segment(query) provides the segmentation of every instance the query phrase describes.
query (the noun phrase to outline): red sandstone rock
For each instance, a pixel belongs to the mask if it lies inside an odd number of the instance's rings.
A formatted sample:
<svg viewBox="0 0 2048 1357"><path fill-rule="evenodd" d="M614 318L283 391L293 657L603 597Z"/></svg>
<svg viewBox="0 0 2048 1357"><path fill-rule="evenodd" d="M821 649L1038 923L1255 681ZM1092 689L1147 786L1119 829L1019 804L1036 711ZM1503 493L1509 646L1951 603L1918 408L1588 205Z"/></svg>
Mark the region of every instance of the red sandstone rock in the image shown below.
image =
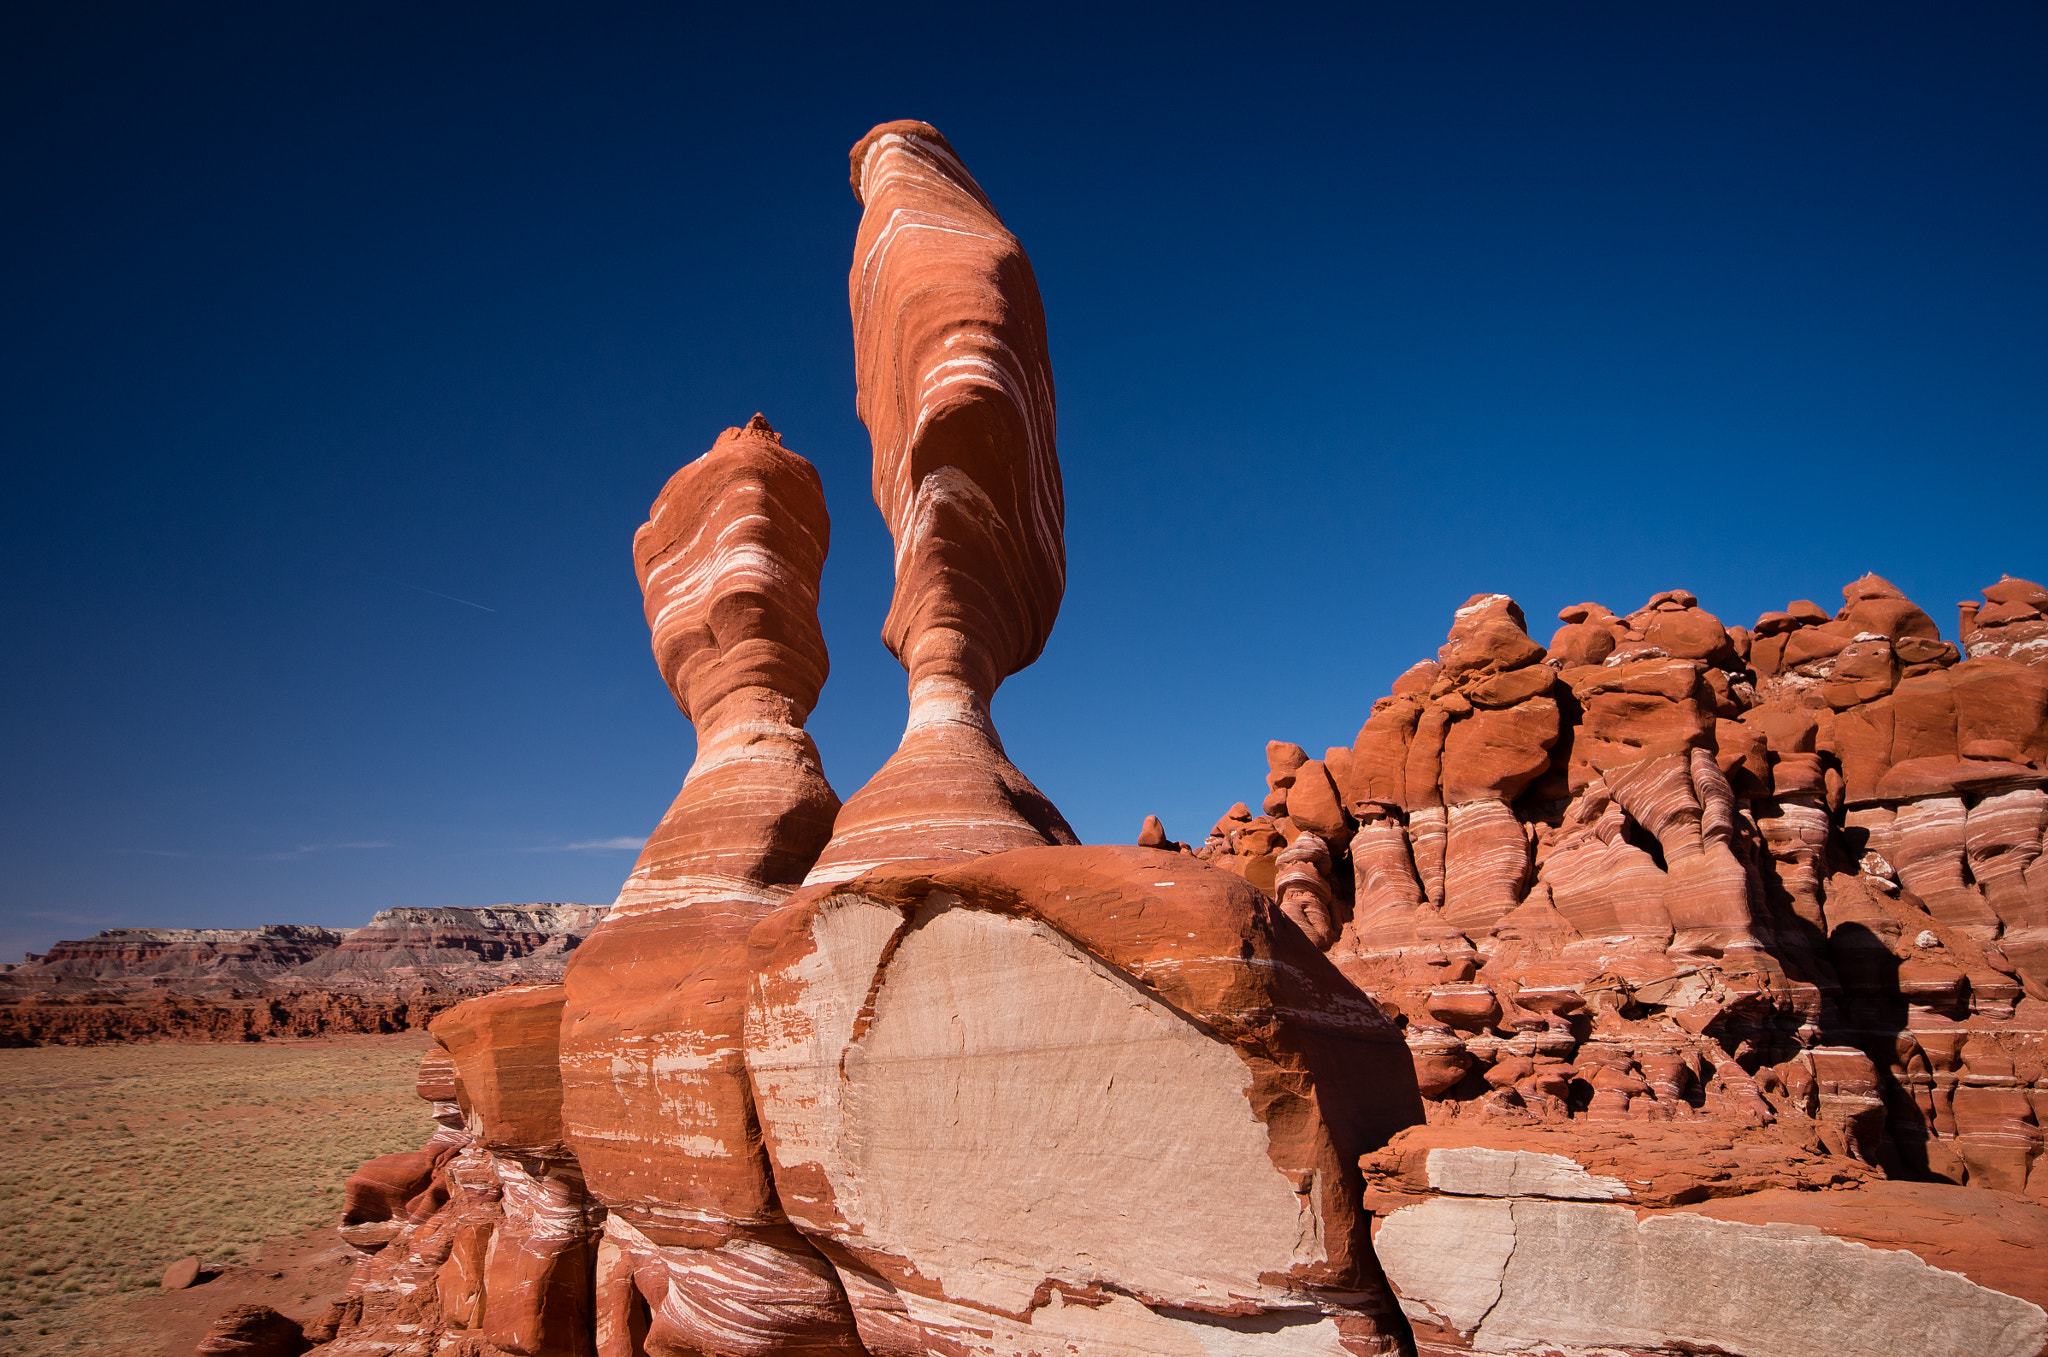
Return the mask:
<svg viewBox="0 0 2048 1357"><path fill-rule="evenodd" d="M1781 1134L1734 1137L1710 1127L1600 1131L1554 1128L1520 1130L1432 1127L1409 1130L1365 1163L1376 1250L1412 1324L1419 1354L1603 1346L1646 1354L1741 1351L1882 1356L1906 1350L2035 1357L2047 1341L2048 1208L1998 1192L1878 1181L1809 1140Z"/></svg>
<svg viewBox="0 0 2048 1357"><path fill-rule="evenodd" d="M1030 266L943 139L922 124L885 124L854 149L855 188L866 209L852 286L862 414L875 440L875 495L899 547L887 641L911 674L912 721L896 757L842 812L804 888L828 793L801 725L825 668L811 612L825 521L808 474L757 418L672 482L636 550L662 670L700 731L700 762L611 919L585 941L563 987L510 989L443 1014L418 1086L442 1126L419 1152L371 1161L351 1181L343 1234L364 1256L321 1332L343 1357L405 1351L642 1356L807 1353L1385 1353L1404 1349L1397 1295L1418 1352L1537 1351L2040 1354L2045 1348L2041 1013L2048 991L2048 675L2048 590L2006 579L1962 612L1961 650L1884 579L1853 581L1833 618L1807 600L1730 629L1685 590L1663 590L1625 618L1591 602L1566 609L1547 653L1506 595L1473 595L1435 658L1400 675L1347 750L1272 742L1260 815L1234 804L1191 859L1148 816L1138 848L1082 848L1002 754L986 715L996 684L1037 655L1058 608L1064 564L1049 366Z"/></svg>
<svg viewBox="0 0 2048 1357"><path fill-rule="evenodd" d="M843 881L877 864L914 859L947 859L1075 839L1057 810L1005 756L988 711L1001 680L1035 660L1050 633L1065 586L1064 505L1055 442L1054 395L1042 307L1028 259L944 137L923 123L892 121L873 130L852 149L852 185L864 208L850 280L859 410L874 443L874 496L896 542L896 589L882 637L909 673L911 717L899 750L841 812L811 882Z"/></svg>
<svg viewBox="0 0 2048 1357"><path fill-rule="evenodd" d="M295 1357L312 1349L299 1324L266 1305L246 1304L233 1307L217 1318L212 1329L195 1349L199 1357Z"/></svg>
<svg viewBox="0 0 2048 1357"><path fill-rule="evenodd" d="M1511 606L1484 594L1462 610L1439 661L1410 670L1372 710L1343 770L1351 873L1330 872L1333 961L1400 1017L1432 1117L1532 1125L1713 1120L1749 1128L1794 1118L1846 1159L2019 1193L2048 1194L2037 1094L2039 1021L2025 996L2048 987L2048 747L2048 671L1995 654L1965 661L1890 584L1869 576L1848 586L1837 619L1802 599L1760 619L1747 647L1682 590L1659 594L1625 620L1592 603L1567 609L1548 665L1520 665ZM1202 855L1249 880L1268 849L1244 827L1211 838ZM1980 614L1999 608L2033 608L2033 587L2009 580ZM1287 879L1313 936L1305 867ZM1482 720L1503 712L1515 719L1481 742ZM1967 1044L1947 1031L1965 1021L1983 1035ZM1555 700L1557 723L1531 717Z"/></svg>
<svg viewBox="0 0 2048 1357"><path fill-rule="evenodd" d="M567 1157L561 1114L560 1033L565 992L561 985L519 987L467 1002L436 1019L429 1030L451 1057L457 1072L458 1100L469 1129L478 1142L501 1152L543 1159Z"/></svg>
<svg viewBox="0 0 2048 1357"><path fill-rule="evenodd" d="M195 1284L201 1274L201 1261L196 1257L188 1256L169 1265L162 1276L160 1284L163 1290L184 1290Z"/></svg>
<svg viewBox="0 0 2048 1357"><path fill-rule="evenodd" d="M1136 846L1177 853L1186 853L1191 851L1188 844L1169 839L1162 823L1157 816L1147 815L1143 821Z"/></svg>

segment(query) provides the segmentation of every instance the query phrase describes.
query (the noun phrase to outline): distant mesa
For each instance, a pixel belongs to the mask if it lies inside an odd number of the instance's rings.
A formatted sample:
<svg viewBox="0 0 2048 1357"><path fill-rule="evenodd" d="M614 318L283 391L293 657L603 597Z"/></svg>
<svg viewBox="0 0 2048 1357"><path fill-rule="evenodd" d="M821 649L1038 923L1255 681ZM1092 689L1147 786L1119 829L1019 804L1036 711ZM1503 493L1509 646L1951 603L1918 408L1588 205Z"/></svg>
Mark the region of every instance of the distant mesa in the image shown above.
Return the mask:
<svg viewBox="0 0 2048 1357"><path fill-rule="evenodd" d="M461 1000L507 986L559 980L571 951L601 922L609 907L560 902L472 907L402 907L378 911L364 927L351 930L288 924L239 929L115 928L0 967L0 1046L98 1044L128 1041L236 1041L400 1031L418 1027Z"/></svg>

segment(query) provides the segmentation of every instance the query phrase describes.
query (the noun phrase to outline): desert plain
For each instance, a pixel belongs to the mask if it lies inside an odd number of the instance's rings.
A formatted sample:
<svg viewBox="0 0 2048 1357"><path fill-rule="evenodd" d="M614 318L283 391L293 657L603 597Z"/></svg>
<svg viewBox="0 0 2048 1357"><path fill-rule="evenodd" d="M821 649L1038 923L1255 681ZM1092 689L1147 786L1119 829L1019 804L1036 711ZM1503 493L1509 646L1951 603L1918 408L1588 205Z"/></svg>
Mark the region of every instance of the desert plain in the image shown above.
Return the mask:
<svg viewBox="0 0 2048 1357"><path fill-rule="evenodd" d="M138 1357L189 1352L219 1310L255 1298L296 1315L317 1312L346 1279L349 1251L332 1236L344 1179L363 1160L417 1144L425 1121L412 1082L427 1034L410 1033L256 1044L161 1044L0 1049L0 1105L12 1149L0 1171L0 1354L116 1352ZM168 1263L199 1256L209 1274L188 1292L162 1292L157 1283Z"/></svg>

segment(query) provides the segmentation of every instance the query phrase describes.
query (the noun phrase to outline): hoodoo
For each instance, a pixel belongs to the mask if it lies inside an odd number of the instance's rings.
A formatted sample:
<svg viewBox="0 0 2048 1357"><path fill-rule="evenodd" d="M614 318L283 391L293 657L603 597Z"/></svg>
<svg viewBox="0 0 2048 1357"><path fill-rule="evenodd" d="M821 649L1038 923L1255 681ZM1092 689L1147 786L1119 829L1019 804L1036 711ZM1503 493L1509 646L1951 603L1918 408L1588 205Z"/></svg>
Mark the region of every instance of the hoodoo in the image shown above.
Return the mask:
<svg viewBox="0 0 2048 1357"><path fill-rule="evenodd" d="M895 589L882 638L909 673L910 717L898 751L843 808L810 882L839 882L891 861L956 859L1014 848L1077 842L1058 810L1007 758L991 718L990 703L1001 681L1036 660L1051 633L1065 587L1064 502L1055 443L1054 393L1042 304L1029 259L945 138L922 122L891 122L870 131L851 151L853 190L864 206L849 283L860 413L873 441L873 495L895 541Z"/></svg>
<svg viewBox="0 0 2048 1357"><path fill-rule="evenodd" d="M1297 745L1272 743L1265 815L1233 806L1195 856L1276 891L1282 908L1401 1023L1429 1119L1365 1161L1377 1250L1425 1353L1574 1345L1669 1351L2037 1353L2048 1336L2048 1167L2042 1133L2048 901L2048 647L2037 646L2048 590L2007 578L1963 611L1963 651L1885 579L1853 580L1833 616L1806 599L1729 627L1684 589L1658 593L1626 617L1592 602L1566 608L1547 648L1535 643L1511 599L1479 594L1458 610L1442 650L1396 680L1348 747L1311 762ZM1589 1266L1615 1281L1596 1295L1562 1280ZM1349 864L1321 855L1329 835L1350 842Z"/></svg>

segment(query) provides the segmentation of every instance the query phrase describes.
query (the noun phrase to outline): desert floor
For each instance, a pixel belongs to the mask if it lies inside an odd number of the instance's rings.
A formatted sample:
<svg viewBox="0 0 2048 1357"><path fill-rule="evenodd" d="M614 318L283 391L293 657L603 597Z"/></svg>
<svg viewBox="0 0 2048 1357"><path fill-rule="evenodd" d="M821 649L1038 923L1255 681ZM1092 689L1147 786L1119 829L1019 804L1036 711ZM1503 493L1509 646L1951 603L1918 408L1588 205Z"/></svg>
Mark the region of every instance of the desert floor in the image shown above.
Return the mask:
<svg viewBox="0 0 2048 1357"><path fill-rule="evenodd" d="M421 1144L434 1129L413 1090L415 1065L431 1039L417 1033L247 1045L164 1044L0 1050L0 1104L10 1151L0 1163L0 1354L120 1353L138 1357L187 1357L215 1314L245 1300L269 1304L301 1320L318 1313L345 1282L352 1255L333 1234L346 1175L367 1158ZM190 1254L219 1269L217 1276L184 1292L161 1292L156 1283L167 1264Z"/></svg>

